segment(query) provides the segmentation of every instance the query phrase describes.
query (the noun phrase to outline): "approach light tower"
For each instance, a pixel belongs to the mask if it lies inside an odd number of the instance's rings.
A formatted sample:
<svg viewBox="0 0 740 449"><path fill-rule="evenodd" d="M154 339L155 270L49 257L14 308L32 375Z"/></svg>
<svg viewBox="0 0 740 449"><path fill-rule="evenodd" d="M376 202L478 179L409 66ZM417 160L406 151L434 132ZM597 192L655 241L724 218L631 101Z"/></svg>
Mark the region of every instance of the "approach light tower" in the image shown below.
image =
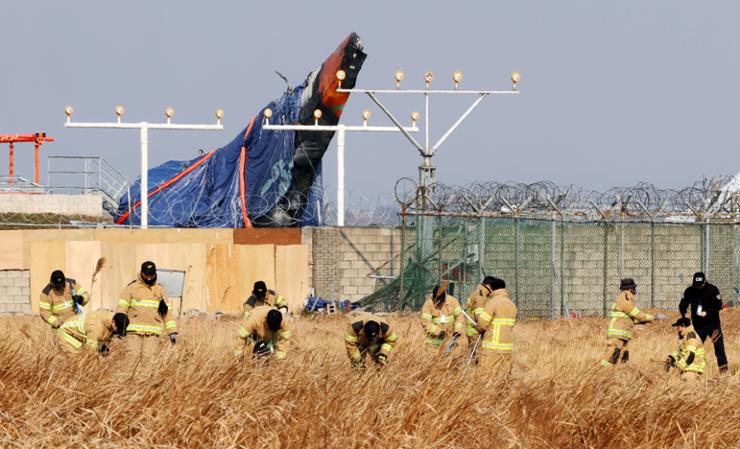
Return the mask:
<svg viewBox="0 0 740 449"><path fill-rule="evenodd" d="M464 74L460 71L455 71L452 76L454 89L431 89L431 84L435 77L433 72L429 71L424 73L424 89L401 89L401 83L405 78L405 71L397 70L394 75L397 89L341 89L341 83L343 70L339 70L336 77L340 82L337 92L352 93L365 93L388 117L418 151L422 158L422 162L419 167L419 175L417 205L422 210L426 209L425 197L428 187L434 183L436 178L436 169L432 163L432 158L443 143L462 123L483 100L490 95L506 95L519 93L518 87L521 77L520 72L513 72L511 76L512 90L461 90L460 85ZM378 98L378 94L416 94L424 96L424 128L425 138L422 146L403 126L390 110ZM434 144L430 144L430 99L431 95L470 95L478 97L472 104Z"/></svg>
<svg viewBox="0 0 740 449"><path fill-rule="evenodd" d="M366 109L362 111L363 125L346 125L342 124L332 125L319 125L319 120L322 115L322 111L318 109L313 111L314 125L269 124L274 112L269 107L263 110L264 121L263 129L270 130L311 131L335 131L337 135L337 226L343 227L345 223L345 166L344 157L346 132L379 132L383 133L394 132L414 133L419 131L415 124L419 113L411 112L412 126L408 127L384 126L368 126L368 122L372 114L370 110ZM346 78L346 73L341 70L336 73L341 85L341 81Z"/></svg>
<svg viewBox="0 0 740 449"><path fill-rule="evenodd" d="M66 119L65 128L101 128L124 129L140 129L140 149L141 163L140 186L140 203L141 209L140 227L144 229L148 228L148 199L149 195L148 182L148 133L149 129L166 130L224 130L221 121L224 113L223 109L218 109L215 113L217 124L172 124L172 118L175 113L174 108L170 107L165 108L166 123L157 123L141 122L127 123L120 121L125 111L122 105L115 106L116 122L82 123L75 123L70 120L75 109L71 106L65 106ZM129 207L133 210L136 206L132 206L129 200Z"/></svg>

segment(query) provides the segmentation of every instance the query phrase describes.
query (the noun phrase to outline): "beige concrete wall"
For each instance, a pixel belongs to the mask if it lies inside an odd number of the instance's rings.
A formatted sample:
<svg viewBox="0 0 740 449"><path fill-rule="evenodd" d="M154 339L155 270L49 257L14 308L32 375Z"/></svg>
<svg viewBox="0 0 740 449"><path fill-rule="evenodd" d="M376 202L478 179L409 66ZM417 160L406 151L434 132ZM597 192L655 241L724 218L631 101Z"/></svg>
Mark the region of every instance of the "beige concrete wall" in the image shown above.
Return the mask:
<svg viewBox="0 0 740 449"><path fill-rule="evenodd" d="M92 295L88 309L114 308L125 285L136 278L141 262L153 259L159 268L184 271L185 275L182 303L176 304L178 311L239 312L255 281L262 280L286 297L294 310L300 308L308 292L308 250L302 245L233 245L231 230L118 230L33 231L0 231L0 245L13 249L0 258L0 269L28 270L30 283L26 296L33 312L38 311L38 296L48 282L51 271L60 269L90 290ZM96 279L94 286L90 289L91 279L97 260L102 257L107 259L107 263Z"/></svg>
<svg viewBox="0 0 740 449"><path fill-rule="evenodd" d="M77 215L86 216L101 216L105 213L102 207L102 197L98 195L73 195L51 194L5 194L0 196L0 213L40 214L41 213L46 213L73 216Z"/></svg>

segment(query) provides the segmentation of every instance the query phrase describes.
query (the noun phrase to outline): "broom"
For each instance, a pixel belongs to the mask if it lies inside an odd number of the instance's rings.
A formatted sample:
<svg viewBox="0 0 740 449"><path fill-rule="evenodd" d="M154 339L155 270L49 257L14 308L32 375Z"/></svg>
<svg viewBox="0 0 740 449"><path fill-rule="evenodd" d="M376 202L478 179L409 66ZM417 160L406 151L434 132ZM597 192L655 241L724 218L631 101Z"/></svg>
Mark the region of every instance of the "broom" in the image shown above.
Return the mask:
<svg viewBox="0 0 740 449"><path fill-rule="evenodd" d="M108 260L104 257L100 257L97 262L93 273L92 276L90 287L90 291L92 294L93 285L96 280L96 277L99 273L104 267ZM103 303L102 292L101 295L101 302L100 307L102 308L103 307Z"/></svg>

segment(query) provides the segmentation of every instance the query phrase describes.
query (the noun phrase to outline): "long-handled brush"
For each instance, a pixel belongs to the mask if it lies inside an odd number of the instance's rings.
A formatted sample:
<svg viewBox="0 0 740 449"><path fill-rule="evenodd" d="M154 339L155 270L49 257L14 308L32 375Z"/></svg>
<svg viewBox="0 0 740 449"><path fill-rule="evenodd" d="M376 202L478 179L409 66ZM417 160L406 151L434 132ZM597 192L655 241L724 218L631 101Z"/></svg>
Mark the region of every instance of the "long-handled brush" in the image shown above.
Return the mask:
<svg viewBox="0 0 740 449"><path fill-rule="evenodd" d="M99 258L96 264L92 277L90 285L90 290L91 294L92 292L93 285L96 280L96 278L99 273L104 267L108 260L104 257L100 257L102 258ZM102 309L103 305L103 302L102 293L101 296L101 302L100 306Z"/></svg>

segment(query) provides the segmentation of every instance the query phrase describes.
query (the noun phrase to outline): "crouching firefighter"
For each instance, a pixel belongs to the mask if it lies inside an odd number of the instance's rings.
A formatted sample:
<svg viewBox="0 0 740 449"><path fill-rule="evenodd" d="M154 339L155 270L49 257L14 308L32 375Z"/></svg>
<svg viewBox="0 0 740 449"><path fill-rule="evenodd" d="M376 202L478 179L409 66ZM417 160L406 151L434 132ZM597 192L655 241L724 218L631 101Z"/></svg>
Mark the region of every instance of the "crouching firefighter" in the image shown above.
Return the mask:
<svg viewBox="0 0 740 449"><path fill-rule="evenodd" d="M115 313L102 309L89 313L84 313L70 318L61 325L57 332L62 348L69 352L75 353L81 350L96 351L103 355L108 355L110 342L113 336L124 337L130 320L124 313Z"/></svg>
<svg viewBox="0 0 740 449"><path fill-rule="evenodd" d="M397 339L397 335L392 331L387 323L370 320L365 322L361 321L354 322L350 325L345 334L345 345L348 356L354 368L365 369L365 360L368 354L369 354L373 362L380 366L386 365L390 354Z"/></svg>
<svg viewBox="0 0 740 449"><path fill-rule="evenodd" d="M50 282L43 290L40 296L39 308L41 318L54 329L58 329L65 321L74 316L82 313L81 307L86 305L89 300L89 294L85 288L80 285L73 279L65 277L64 273L60 270L55 270L51 275Z"/></svg>
<svg viewBox="0 0 740 449"><path fill-rule="evenodd" d="M446 355L452 350L464 330L464 317L459 301L453 296L446 293L448 283L444 281L433 289L432 295L427 299L422 308L421 315L421 322L426 334L425 345L434 355Z"/></svg>
<svg viewBox="0 0 740 449"><path fill-rule="evenodd" d="M289 349L291 336L288 324L280 311L268 306L263 306L253 309L248 317L244 319L242 325L240 326L235 347L235 356L242 358L246 352L252 351L253 357L264 357L274 355L276 359L284 359Z"/></svg>
<svg viewBox="0 0 740 449"><path fill-rule="evenodd" d="M270 306L281 310L284 314L288 314L288 306L284 297L272 290L268 290L265 281L257 281L254 284L252 293L243 305L244 319L248 318L252 310L261 306Z"/></svg>
<svg viewBox="0 0 740 449"><path fill-rule="evenodd" d="M679 339L679 346L677 350L667 357L665 364L665 368L667 372L675 370L680 374L681 380L690 382L696 380L704 373L705 365L704 348L701 340L695 331L689 318L681 317L671 326L677 328Z"/></svg>
<svg viewBox="0 0 740 449"><path fill-rule="evenodd" d="M605 358L600 361L602 366L616 365L621 358L621 363L626 363L629 359L628 343L632 340L633 336L632 328L636 324L647 323L653 321L655 317L649 314L641 312L635 305L634 300L637 293L636 291L637 285L632 278L626 278L621 280L620 285L620 291L611 308L609 326L607 330L607 348L605 354Z"/></svg>
<svg viewBox="0 0 740 449"><path fill-rule="evenodd" d="M162 285L157 282L157 273L155 263L148 261L142 264L138 278L127 285L121 294L121 298L118 303L117 312L125 314L129 317L130 323L127 328L127 354L130 365L137 362L139 358L150 358L155 355L158 349L161 334L166 332L172 345L176 344L177 328L172 307L166 302L167 294Z"/></svg>

